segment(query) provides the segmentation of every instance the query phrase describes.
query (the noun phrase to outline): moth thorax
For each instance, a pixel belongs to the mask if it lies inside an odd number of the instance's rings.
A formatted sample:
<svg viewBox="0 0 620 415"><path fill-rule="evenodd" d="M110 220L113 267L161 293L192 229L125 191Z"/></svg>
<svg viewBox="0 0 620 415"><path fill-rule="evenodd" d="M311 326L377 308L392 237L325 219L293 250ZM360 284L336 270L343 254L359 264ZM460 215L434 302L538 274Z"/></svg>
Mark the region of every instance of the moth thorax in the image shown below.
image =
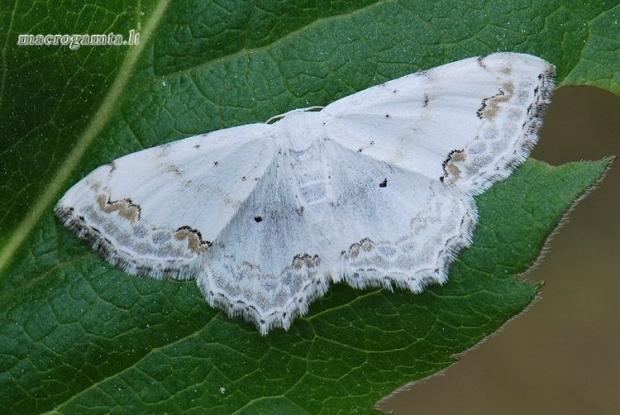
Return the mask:
<svg viewBox="0 0 620 415"><path fill-rule="evenodd" d="M285 141L283 145L292 151L300 152L308 149L324 136L322 125L320 120L321 116L318 112L297 111L286 114L276 125L280 131L278 135Z"/></svg>

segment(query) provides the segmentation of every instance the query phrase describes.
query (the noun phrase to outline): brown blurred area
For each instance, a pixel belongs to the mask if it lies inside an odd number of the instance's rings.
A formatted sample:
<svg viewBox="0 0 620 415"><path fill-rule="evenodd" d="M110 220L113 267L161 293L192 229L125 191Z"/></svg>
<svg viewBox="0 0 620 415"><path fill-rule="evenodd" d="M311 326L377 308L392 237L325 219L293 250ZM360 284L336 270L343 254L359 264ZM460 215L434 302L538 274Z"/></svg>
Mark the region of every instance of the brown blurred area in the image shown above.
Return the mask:
<svg viewBox="0 0 620 415"><path fill-rule="evenodd" d="M525 278L546 283L541 292L542 298L524 313L477 347L461 356L458 362L442 374L425 380L382 402L380 408L398 414L620 414L620 160L618 160L600 185L571 212L567 221L548 244L548 251L537 268L526 274ZM563 87L555 91L552 103L548 109L539 143L531 155L535 158L556 165L571 161L596 160L608 155L620 155L620 97L592 87Z"/></svg>

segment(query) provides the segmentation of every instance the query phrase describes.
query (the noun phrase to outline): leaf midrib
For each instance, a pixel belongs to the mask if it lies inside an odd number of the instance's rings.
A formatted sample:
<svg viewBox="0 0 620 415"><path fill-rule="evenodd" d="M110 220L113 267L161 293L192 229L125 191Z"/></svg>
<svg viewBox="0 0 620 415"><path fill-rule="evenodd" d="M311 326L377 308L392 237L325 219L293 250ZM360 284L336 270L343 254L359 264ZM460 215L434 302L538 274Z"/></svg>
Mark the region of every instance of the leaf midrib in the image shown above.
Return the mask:
<svg viewBox="0 0 620 415"><path fill-rule="evenodd" d="M24 241L53 202L70 175L84 155L92 142L109 120L116 107L115 106L133 72L141 54L158 25L162 20L170 0L164 0L159 2L152 15L150 20L144 29L140 44L130 49L119 69L116 77L101 104L82 133L77 140L75 145L41 195L36 201L29 212L17 226L0 253L0 275L5 270Z"/></svg>

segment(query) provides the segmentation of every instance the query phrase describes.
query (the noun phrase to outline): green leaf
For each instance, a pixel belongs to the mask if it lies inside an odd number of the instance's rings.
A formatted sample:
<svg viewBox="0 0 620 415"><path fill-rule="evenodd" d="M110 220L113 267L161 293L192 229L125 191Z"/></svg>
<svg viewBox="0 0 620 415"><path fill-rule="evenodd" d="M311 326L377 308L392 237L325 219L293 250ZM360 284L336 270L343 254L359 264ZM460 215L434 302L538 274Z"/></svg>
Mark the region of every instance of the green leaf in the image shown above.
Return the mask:
<svg viewBox="0 0 620 415"><path fill-rule="evenodd" d="M338 284L286 333L280 330L262 338L251 324L227 318L206 305L194 282L161 281L129 276L113 268L62 227L53 216L52 207L64 190L100 164L137 150L203 132L265 119L294 108L325 104L385 80L461 58L503 50L533 53L556 64L559 84L593 84L619 93L618 30L614 30L620 11L615 2L537 2L375 1L355 2L287 1L141 4L136 8L107 0L87 4L51 1L34 3L5 2L0 5L2 57L0 92L0 119L4 128L0 153L0 381L2 412L23 414L50 411L73 413L144 412L266 412L299 413L374 412L373 403L403 384L438 372L453 363L453 355L472 347L526 307L536 297L539 286L514 278L534 264L547 237L574 202L603 175L612 159L554 167L532 160L478 198L480 218L472 246L452 265L449 282L416 295L404 291L357 290ZM133 29L140 33L140 46L17 46L18 34L127 34Z"/></svg>

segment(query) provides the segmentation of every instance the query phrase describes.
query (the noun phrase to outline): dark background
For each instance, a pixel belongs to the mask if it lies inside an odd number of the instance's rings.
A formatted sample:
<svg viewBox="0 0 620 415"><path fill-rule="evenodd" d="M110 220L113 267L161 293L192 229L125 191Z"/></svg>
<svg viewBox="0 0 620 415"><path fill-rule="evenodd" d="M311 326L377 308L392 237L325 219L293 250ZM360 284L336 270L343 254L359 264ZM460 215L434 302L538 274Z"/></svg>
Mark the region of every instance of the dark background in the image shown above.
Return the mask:
<svg viewBox="0 0 620 415"><path fill-rule="evenodd" d="M545 282L540 298L523 314L510 322L500 331L472 350L460 356L460 361L440 375L425 380L383 402L380 407L385 410L393 410L395 415L416 414L620 414L620 159L612 167L604 181L576 206L564 224L547 244L547 251L536 268L525 275L525 279ZM555 92L546 116L539 143L531 154L534 158L556 165L571 161L599 159L607 155L620 155L620 97L592 87L562 87Z"/></svg>

